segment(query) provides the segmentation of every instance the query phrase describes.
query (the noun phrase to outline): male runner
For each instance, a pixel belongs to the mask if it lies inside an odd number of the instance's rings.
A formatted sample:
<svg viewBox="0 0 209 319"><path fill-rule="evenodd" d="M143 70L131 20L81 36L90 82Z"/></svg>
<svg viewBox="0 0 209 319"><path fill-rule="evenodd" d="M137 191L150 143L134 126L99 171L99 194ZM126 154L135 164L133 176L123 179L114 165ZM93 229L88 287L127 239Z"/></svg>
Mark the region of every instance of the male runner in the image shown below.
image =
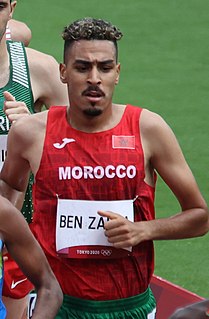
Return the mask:
<svg viewBox="0 0 209 319"><path fill-rule="evenodd" d="M64 62L60 67L61 78L68 88L69 102L67 108L56 106L47 111L18 120L11 128L8 141L8 153L1 175L2 182L1 189L3 193L6 185L8 199L26 190L28 175L31 169L36 179L33 187L34 211L32 229L41 244L64 293L64 302L56 318L109 319L123 318L155 319L156 303L150 288L150 282L154 268L153 240L180 239L204 235L209 230L209 216L207 206L171 129L159 115L144 109L126 104L117 104L113 102L114 87L118 84L120 71L117 42L122 36L121 31L110 23L100 19L86 18L74 22L65 28L63 35L65 41L64 52ZM169 217L160 219L155 218L154 202L156 178L157 172L175 195L181 207L180 212Z"/></svg>

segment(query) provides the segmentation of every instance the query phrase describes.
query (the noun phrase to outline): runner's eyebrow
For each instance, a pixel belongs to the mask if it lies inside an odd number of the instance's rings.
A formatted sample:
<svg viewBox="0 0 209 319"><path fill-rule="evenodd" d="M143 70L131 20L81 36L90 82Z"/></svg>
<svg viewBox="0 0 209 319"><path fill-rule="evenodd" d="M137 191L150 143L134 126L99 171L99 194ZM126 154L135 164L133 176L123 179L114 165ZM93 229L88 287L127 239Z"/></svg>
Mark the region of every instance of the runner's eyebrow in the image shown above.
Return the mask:
<svg viewBox="0 0 209 319"><path fill-rule="evenodd" d="M81 59L76 59L74 63L74 64L78 63L87 65L95 63L93 62ZM107 64L114 63L114 60L112 59L107 59L109 60L99 61L96 63L100 64Z"/></svg>
<svg viewBox="0 0 209 319"><path fill-rule="evenodd" d="M4 2L5 1L0 1L0 6L4 6L4 7L8 6L8 3Z"/></svg>

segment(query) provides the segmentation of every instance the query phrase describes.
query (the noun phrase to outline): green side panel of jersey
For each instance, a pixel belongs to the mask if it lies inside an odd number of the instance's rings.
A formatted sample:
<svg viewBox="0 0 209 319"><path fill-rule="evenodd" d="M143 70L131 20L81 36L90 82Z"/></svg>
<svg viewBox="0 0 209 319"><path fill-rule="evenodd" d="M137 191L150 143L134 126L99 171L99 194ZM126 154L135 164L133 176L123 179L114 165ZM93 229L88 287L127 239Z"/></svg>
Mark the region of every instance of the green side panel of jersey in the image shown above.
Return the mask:
<svg viewBox="0 0 209 319"><path fill-rule="evenodd" d="M6 91L10 92L14 96L17 101L21 101L25 103L31 113L34 113L34 108L33 97L30 80L29 69L28 65L27 58L24 46L19 42L7 41L7 49L9 54L10 60L10 75L8 83L2 88L0 88L0 135L8 135L9 130L11 125L8 120L3 110L4 103L4 99L3 92ZM32 190L33 176L31 175L24 202L22 212L24 216L28 223L30 223L32 219L33 208L32 201ZM2 157L5 154L0 154Z"/></svg>

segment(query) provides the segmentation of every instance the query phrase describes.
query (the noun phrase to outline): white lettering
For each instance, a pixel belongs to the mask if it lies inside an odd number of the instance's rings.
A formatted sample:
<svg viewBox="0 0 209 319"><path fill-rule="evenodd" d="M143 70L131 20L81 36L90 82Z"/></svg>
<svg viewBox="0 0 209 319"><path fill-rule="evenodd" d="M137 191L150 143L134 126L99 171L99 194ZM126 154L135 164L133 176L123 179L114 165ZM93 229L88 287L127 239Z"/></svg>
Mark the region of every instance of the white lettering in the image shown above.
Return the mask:
<svg viewBox="0 0 209 319"><path fill-rule="evenodd" d="M126 175L126 171L125 173L126 167L123 165L118 165L116 169L116 175L120 178L124 178Z"/></svg>
<svg viewBox="0 0 209 319"><path fill-rule="evenodd" d="M93 167L89 166L84 166L84 179L89 179L87 178L93 179L94 177L92 173L93 173Z"/></svg>
<svg viewBox="0 0 209 319"><path fill-rule="evenodd" d="M94 175L96 179L102 179L104 176L104 168L100 166L98 166L94 168Z"/></svg>
<svg viewBox="0 0 209 319"><path fill-rule="evenodd" d="M109 165L105 167L99 166L93 167L89 166L79 167L80 166L70 167L59 167L59 180L67 180L74 179L78 180L83 178L84 179L101 179L105 177L109 178L107 179L112 179L116 177L121 179L127 177L132 180L136 175L137 174L137 170L134 165L130 165L126 167L125 165L119 165L115 167L113 165Z"/></svg>
<svg viewBox="0 0 209 319"><path fill-rule="evenodd" d="M71 168L69 167L64 167L66 168L62 167L59 167L59 180L67 180L71 179Z"/></svg>
<svg viewBox="0 0 209 319"><path fill-rule="evenodd" d="M132 179L133 178L136 176L136 167L133 165L131 165L127 167L127 174L128 178Z"/></svg>
<svg viewBox="0 0 209 319"><path fill-rule="evenodd" d="M114 174L115 167L112 165L108 165L105 169L105 174L107 177L108 178L114 178L115 176L115 172Z"/></svg>
<svg viewBox="0 0 209 319"><path fill-rule="evenodd" d="M72 178L77 179L81 179L83 175L82 168L77 166L75 167L73 167L72 170Z"/></svg>
<svg viewBox="0 0 209 319"><path fill-rule="evenodd" d="M9 130L9 121L7 117L0 116L0 130L2 130L4 132Z"/></svg>

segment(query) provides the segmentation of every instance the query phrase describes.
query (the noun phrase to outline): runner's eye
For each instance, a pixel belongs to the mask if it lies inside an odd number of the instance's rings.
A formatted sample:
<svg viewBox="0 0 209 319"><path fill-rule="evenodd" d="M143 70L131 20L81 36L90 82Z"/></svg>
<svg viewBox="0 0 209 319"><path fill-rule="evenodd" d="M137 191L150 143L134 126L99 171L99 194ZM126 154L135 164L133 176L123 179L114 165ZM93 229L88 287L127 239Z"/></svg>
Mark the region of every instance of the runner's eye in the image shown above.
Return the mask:
<svg viewBox="0 0 209 319"><path fill-rule="evenodd" d="M100 68L101 71L106 73L112 70L113 69L113 65L111 64L102 64L101 63Z"/></svg>
<svg viewBox="0 0 209 319"><path fill-rule="evenodd" d="M4 10L2 9L6 8L7 4L5 3L0 3L0 10Z"/></svg>
<svg viewBox="0 0 209 319"><path fill-rule="evenodd" d="M89 66L87 65L79 65L75 66L75 69L79 72L83 73L89 70Z"/></svg>

